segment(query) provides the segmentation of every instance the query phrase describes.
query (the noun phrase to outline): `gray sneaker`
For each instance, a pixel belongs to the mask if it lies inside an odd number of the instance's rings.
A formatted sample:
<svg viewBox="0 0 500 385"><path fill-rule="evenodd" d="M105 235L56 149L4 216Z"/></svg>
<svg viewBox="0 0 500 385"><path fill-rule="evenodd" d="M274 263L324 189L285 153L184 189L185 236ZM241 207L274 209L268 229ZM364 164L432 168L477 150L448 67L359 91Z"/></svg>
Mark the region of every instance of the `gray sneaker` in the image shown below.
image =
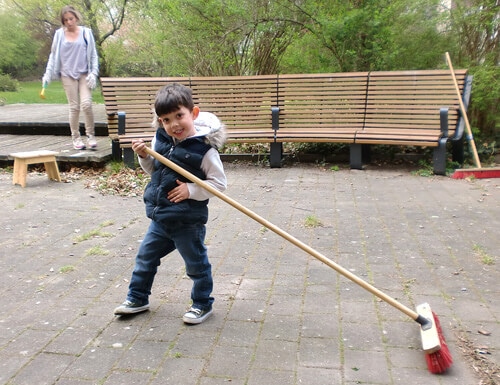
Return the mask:
<svg viewBox="0 0 500 385"><path fill-rule="evenodd" d="M199 324L203 322L214 313L212 309L208 310L203 310L196 308L192 307L184 314L183 319L183 321L188 324Z"/></svg>
<svg viewBox="0 0 500 385"><path fill-rule="evenodd" d="M149 304L141 305L135 303L128 300L124 302L114 310L114 314L117 315L126 315L133 314L145 311L149 309Z"/></svg>

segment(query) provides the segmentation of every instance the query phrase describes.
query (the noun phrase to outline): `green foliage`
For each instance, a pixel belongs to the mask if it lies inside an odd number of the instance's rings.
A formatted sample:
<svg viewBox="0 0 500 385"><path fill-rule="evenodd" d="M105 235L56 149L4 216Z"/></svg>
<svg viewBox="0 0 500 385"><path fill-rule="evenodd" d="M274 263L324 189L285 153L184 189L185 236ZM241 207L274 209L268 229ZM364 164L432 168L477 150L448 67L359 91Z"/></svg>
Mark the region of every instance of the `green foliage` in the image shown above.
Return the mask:
<svg viewBox="0 0 500 385"><path fill-rule="evenodd" d="M461 0L456 2L451 17L450 29L452 33L455 53L452 57L456 59L455 67L468 68L474 76L471 105L468 111L472 126L478 129L481 137L493 138L499 134L500 114L498 107L500 100L500 84L499 80L500 70L499 64L500 60L500 8L497 0L473 0L467 1Z"/></svg>
<svg viewBox="0 0 500 385"><path fill-rule="evenodd" d="M8 75L2 74L0 74L0 91L15 92L18 88L18 84L17 80L13 79Z"/></svg>
<svg viewBox="0 0 500 385"><path fill-rule="evenodd" d="M168 2L160 1L151 1L142 11L142 18L133 17L133 24L143 26L135 29L127 36L127 53L126 58L113 48L113 60L116 64L119 60L120 72L129 70L149 71L148 75L192 76L247 75L276 73L279 69L279 62L284 52L293 39L299 27L285 8L274 2L229 0L222 2L215 0L173 0ZM127 68L126 62L121 60L131 58L142 65ZM110 45L118 46L124 42L114 41Z"/></svg>
<svg viewBox="0 0 500 385"><path fill-rule="evenodd" d="M436 0L423 0L416 2L397 1L392 4L393 11L388 21L391 25L392 48L383 54L386 58L384 69L393 70L416 69L429 69L443 67L445 63L443 53L449 50L450 40L443 27L449 14L442 9Z"/></svg>
<svg viewBox="0 0 500 385"><path fill-rule="evenodd" d="M443 14L438 11L437 0L421 0L417 2L405 0L379 0L368 2L330 2L328 7L325 2L308 2L299 11L303 16L305 32L294 44L292 52L286 52L283 63L288 72L292 62L302 67L304 63L300 61L300 55L295 51L295 47L301 47L313 69L305 72L318 72L315 68L325 68L324 63L328 63L327 71L351 72L358 71L404 69L422 69L435 68L442 60L443 48L446 44L447 36L440 34L436 26L442 23ZM322 3L323 7L318 7L318 3ZM291 56L296 55L297 61Z"/></svg>
<svg viewBox="0 0 500 385"><path fill-rule="evenodd" d="M470 69L470 73L474 76L472 91L472 101L469 114L474 121L474 126L478 128L481 133L480 136L486 138L490 138L495 136L496 126L500 123L500 119L498 106L500 105L500 66L484 63L483 65L477 66Z"/></svg>
<svg viewBox="0 0 500 385"><path fill-rule="evenodd" d="M284 53L280 63L280 73L321 73L336 72L340 70L335 64L335 60L331 52L323 46L319 45L316 37L310 33L306 33L301 36L297 36L291 43Z"/></svg>
<svg viewBox="0 0 500 385"><path fill-rule="evenodd" d="M9 14L1 12L0 15L0 46L0 73L7 73L15 77L23 76L27 74L35 68L36 60L32 52L36 51L40 44L37 40L32 39L25 19Z"/></svg>

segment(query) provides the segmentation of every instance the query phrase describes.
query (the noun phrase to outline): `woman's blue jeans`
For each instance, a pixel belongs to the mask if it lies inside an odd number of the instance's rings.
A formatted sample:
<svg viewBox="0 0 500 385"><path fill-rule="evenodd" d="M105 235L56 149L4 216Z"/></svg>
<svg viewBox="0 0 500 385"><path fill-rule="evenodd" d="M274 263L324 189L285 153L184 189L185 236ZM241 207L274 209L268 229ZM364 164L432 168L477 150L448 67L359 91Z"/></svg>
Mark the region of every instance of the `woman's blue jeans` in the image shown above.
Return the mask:
<svg viewBox="0 0 500 385"><path fill-rule="evenodd" d="M136 255L135 265L129 287L127 299L139 305L149 304L149 297L157 269L161 262L162 257L177 249L184 260L187 274L193 282L191 297L193 307L203 310L210 310L215 299L210 296L213 288L213 282L210 263L208 259L207 249L204 243L206 232L205 224L188 224L179 222L164 224L152 221Z"/></svg>

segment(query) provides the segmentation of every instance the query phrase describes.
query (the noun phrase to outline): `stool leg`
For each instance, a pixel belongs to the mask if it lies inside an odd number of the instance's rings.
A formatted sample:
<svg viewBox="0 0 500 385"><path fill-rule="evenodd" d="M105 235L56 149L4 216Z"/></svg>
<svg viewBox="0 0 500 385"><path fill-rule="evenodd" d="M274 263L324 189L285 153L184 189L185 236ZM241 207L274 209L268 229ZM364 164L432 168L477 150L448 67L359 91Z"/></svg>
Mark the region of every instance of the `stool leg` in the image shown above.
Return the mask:
<svg viewBox="0 0 500 385"><path fill-rule="evenodd" d="M19 171L20 163L19 159L15 158L14 161L13 178L13 183L14 185L19 183Z"/></svg>
<svg viewBox="0 0 500 385"><path fill-rule="evenodd" d="M46 162L44 163L47 174L49 179L54 180L59 182L61 181L60 174L58 168L57 162L54 160L55 161Z"/></svg>
<svg viewBox="0 0 500 385"><path fill-rule="evenodd" d="M26 161L24 159L16 158L14 161L14 167L13 184L18 184L22 186L24 188L26 185L27 171L28 165Z"/></svg>

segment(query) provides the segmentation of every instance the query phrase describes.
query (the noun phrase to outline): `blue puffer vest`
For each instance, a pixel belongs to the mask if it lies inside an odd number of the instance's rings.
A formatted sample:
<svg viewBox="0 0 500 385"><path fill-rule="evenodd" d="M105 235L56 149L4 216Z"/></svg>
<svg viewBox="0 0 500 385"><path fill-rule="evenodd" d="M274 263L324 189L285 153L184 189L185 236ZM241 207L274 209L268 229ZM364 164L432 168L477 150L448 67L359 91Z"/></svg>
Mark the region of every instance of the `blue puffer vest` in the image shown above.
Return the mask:
<svg viewBox="0 0 500 385"><path fill-rule="evenodd" d="M147 186L144 193L144 201L146 205L146 213L149 218L157 222L166 223L178 222L187 223L206 223L208 219L208 200L202 201L198 201L190 199L185 200L179 203L173 203L167 199L168 192L177 186L176 180L188 183L187 179L156 160L155 161L155 169L151 176L151 180ZM205 136L188 138L179 143L174 145L172 138L166 134L162 127L157 130L156 137L155 150L159 153L202 180L206 178L205 174L201 169L201 163L204 156L212 146L205 142Z"/></svg>

